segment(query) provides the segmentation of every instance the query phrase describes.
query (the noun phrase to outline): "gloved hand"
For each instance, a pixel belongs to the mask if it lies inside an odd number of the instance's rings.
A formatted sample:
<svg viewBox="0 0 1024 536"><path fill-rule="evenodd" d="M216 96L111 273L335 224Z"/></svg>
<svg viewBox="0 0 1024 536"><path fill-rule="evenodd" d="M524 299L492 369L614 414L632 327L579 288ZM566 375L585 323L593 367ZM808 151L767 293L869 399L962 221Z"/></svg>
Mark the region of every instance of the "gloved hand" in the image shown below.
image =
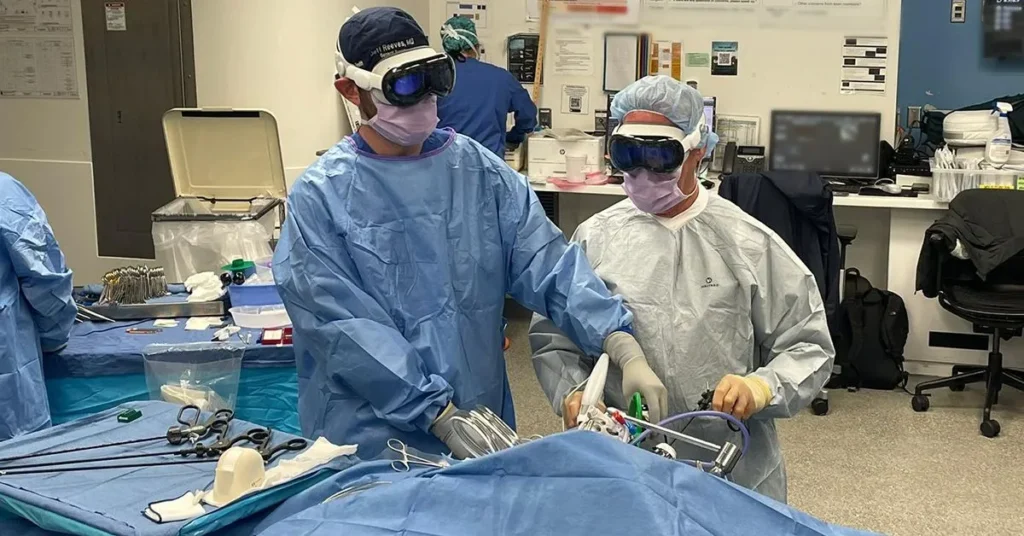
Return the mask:
<svg viewBox="0 0 1024 536"><path fill-rule="evenodd" d="M460 460L474 457L474 450L469 444L481 445L485 444L485 439L477 434L472 427L464 426L459 426L457 431L457 417L473 420L468 411L460 410L450 402L447 407L440 413L431 426L430 432L449 448L453 457Z"/></svg>
<svg viewBox="0 0 1024 536"><path fill-rule="evenodd" d="M632 335L623 331L617 331L608 336L605 341L604 348L612 362L616 364L622 370L623 376L622 386L624 398L628 400L635 392L639 392L643 397L648 409L648 422L659 423L665 416L668 404L667 399L667 391L663 383L649 366L640 346Z"/></svg>
<svg viewBox="0 0 1024 536"><path fill-rule="evenodd" d="M712 408L716 411L730 414L740 419L746 419L764 409L772 397L772 390L765 380L757 376L750 376L726 375L719 383L714 393Z"/></svg>
<svg viewBox="0 0 1024 536"><path fill-rule="evenodd" d="M576 427L579 414L581 410L583 394L580 390L565 398L563 405L562 412L564 428L568 430ZM606 406L601 402L598 405L602 412L606 410Z"/></svg>

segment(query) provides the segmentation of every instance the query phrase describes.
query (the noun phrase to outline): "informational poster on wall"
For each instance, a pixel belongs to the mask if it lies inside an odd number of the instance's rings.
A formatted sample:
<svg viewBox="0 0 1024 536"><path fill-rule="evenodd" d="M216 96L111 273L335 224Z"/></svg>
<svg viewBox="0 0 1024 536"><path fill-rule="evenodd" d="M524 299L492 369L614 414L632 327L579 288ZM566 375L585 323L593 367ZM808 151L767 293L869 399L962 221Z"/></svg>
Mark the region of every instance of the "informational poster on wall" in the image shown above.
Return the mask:
<svg viewBox="0 0 1024 536"><path fill-rule="evenodd" d="M589 87L581 85L562 85L561 113L566 114L586 114L590 112L589 95Z"/></svg>
<svg viewBox="0 0 1024 536"><path fill-rule="evenodd" d="M635 24L640 20L641 0L550 0L549 4L550 14L554 20L563 21L588 22L623 24ZM541 0L526 0L527 21L536 21L540 19L541 13Z"/></svg>
<svg viewBox="0 0 1024 536"><path fill-rule="evenodd" d="M456 16L461 16L471 19L475 24L478 31L483 30L488 28L488 20L487 13L488 4L487 0L476 0L471 2L449 1L446 1L446 20L451 17Z"/></svg>
<svg viewBox="0 0 1024 536"><path fill-rule="evenodd" d="M886 89L886 77L888 54L888 39L884 37L843 37L841 63L840 93L846 95L865 94L883 96Z"/></svg>
<svg viewBox="0 0 1024 536"><path fill-rule="evenodd" d="M593 74L595 57L594 47L595 43L593 38L589 33L573 28L559 28L553 34L553 46L550 50L554 51L554 75L571 75L588 76Z"/></svg>
<svg viewBox="0 0 1024 536"><path fill-rule="evenodd" d="M649 66L649 74L654 75L663 75L670 76L677 80L681 80L682 72L682 42L658 41L651 48L651 56Z"/></svg>
<svg viewBox="0 0 1024 536"><path fill-rule="evenodd" d="M745 19L753 22L759 20L762 24L775 25L793 25L805 27L816 27L824 19L849 22L855 20L884 20L890 0L646 0L646 8L650 16L658 16L656 12L672 10L681 11L721 13L727 11L737 14L743 13L753 15L754 19Z"/></svg>
<svg viewBox="0 0 1024 536"><path fill-rule="evenodd" d="M738 42L734 41L712 41L712 55L711 74L722 76L734 76L738 74Z"/></svg>
<svg viewBox="0 0 1024 536"><path fill-rule="evenodd" d="M124 2L106 2L104 6L106 27L107 31L127 31L125 4Z"/></svg>
<svg viewBox="0 0 1024 536"><path fill-rule="evenodd" d="M72 19L71 0L0 0L0 97L67 98L78 98L79 94L76 68Z"/></svg>
<svg viewBox="0 0 1024 536"><path fill-rule="evenodd" d="M711 61L709 53L686 53L686 67L700 67L702 68L710 66Z"/></svg>

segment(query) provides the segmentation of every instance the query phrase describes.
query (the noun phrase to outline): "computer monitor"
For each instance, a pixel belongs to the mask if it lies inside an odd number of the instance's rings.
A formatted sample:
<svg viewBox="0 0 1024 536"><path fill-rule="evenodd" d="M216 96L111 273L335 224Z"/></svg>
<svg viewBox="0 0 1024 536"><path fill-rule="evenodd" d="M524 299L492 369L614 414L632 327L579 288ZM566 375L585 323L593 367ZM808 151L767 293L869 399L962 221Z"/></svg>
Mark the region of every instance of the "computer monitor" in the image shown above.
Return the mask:
<svg viewBox="0 0 1024 536"><path fill-rule="evenodd" d="M703 106L703 111L706 123L710 131L714 132L717 126L716 123L716 109L717 101L716 97L704 97ZM708 159L713 159L714 151L704 157Z"/></svg>
<svg viewBox="0 0 1024 536"><path fill-rule="evenodd" d="M983 50L986 58L1009 59L1019 59L1024 58L1024 0L985 0L983 7Z"/></svg>
<svg viewBox="0 0 1024 536"><path fill-rule="evenodd" d="M776 171L798 171L815 172L826 178L855 178L866 179L877 178L879 161L881 118L879 113L804 111L777 111L772 111L769 169Z"/></svg>

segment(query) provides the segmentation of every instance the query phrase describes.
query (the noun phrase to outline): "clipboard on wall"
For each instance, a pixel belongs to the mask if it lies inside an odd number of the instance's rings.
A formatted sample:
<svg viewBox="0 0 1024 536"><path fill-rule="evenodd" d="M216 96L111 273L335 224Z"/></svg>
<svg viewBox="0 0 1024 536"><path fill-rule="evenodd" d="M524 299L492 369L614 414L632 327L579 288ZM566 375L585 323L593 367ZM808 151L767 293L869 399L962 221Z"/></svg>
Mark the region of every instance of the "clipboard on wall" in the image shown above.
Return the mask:
<svg viewBox="0 0 1024 536"><path fill-rule="evenodd" d="M609 33L604 36L604 58L603 91L609 93L620 91L640 77L642 64L646 59L641 60L643 54L641 35L633 33Z"/></svg>

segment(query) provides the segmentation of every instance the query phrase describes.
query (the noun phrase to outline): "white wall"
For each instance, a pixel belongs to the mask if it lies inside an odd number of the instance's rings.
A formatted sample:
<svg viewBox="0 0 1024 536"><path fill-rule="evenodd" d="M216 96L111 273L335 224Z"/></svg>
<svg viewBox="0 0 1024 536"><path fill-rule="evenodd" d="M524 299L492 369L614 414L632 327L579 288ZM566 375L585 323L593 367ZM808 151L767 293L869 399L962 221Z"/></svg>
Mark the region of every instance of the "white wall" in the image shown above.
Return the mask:
<svg viewBox="0 0 1024 536"><path fill-rule="evenodd" d="M80 4L79 0L72 1L74 26L76 61L80 99L44 99L10 98L0 99L0 171L11 174L30 189L43 207L70 266L75 272L75 283L96 282L105 271L117 266L132 263L130 259L102 258L97 255L96 219L93 191L91 146L89 130L87 90Z"/></svg>
<svg viewBox="0 0 1024 536"><path fill-rule="evenodd" d="M772 109L824 109L880 112L882 116L882 135L891 141L894 132L900 20L900 1L864 0L865 4L887 5L884 15L876 20L831 18L779 19L767 21L744 15L740 11L665 10L657 11L646 8L637 26L589 26L578 23L568 24L553 17L549 31L541 106L552 108L554 127L593 129L593 109L605 109L605 97L602 92L604 51L603 36L606 31L650 33L655 40L682 42L684 52L710 52L712 41L739 41L739 74L735 76L711 76L709 68L683 67L683 78L698 78L700 91L706 96L717 96L719 114L761 116L761 145L767 142L770 113ZM840 95L841 49L843 36L888 36L889 55L887 89L885 96ZM539 23L527 22L524 0L488 1L488 28L478 30L490 62L505 66L504 41L511 34L538 31ZM571 77L553 75L553 38L566 29L581 29L593 38L595 59L593 75ZM591 113L584 115L560 114L562 84L589 85ZM439 28L450 14L445 11L447 0L430 0L430 28ZM438 31L430 32L435 47L439 46Z"/></svg>
<svg viewBox="0 0 1024 536"><path fill-rule="evenodd" d="M376 5L391 5L406 9L423 24L429 17L426 0L382 1L303 0L295 3L278 0L206 0L193 2L193 19L198 105L202 107L228 106L238 108L263 108L271 111L277 119L282 141L282 153L288 179L292 181L314 160L316 151L330 147L348 133L348 126L339 97L333 86L335 45L341 24L351 15L353 3L364 9Z"/></svg>
<svg viewBox="0 0 1024 536"><path fill-rule="evenodd" d="M339 28L354 6L395 5L409 11L426 29L430 11L426 0L373 1L357 0L301 0L196 0L193 4L193 15L198 104L202 106L256 107L270 110L278 117L287 176L292 180L315 159L315 151L336 143L345 133L347 123L333 85L333 49ZM79 284L98 281L104 272L119 265L138 264L140 260L98 257L86 73L82 32L80 0L72 1L80 99L61 100L45 99L0 99L0 170L17 177L37 196L47 215Z"/></svg>

